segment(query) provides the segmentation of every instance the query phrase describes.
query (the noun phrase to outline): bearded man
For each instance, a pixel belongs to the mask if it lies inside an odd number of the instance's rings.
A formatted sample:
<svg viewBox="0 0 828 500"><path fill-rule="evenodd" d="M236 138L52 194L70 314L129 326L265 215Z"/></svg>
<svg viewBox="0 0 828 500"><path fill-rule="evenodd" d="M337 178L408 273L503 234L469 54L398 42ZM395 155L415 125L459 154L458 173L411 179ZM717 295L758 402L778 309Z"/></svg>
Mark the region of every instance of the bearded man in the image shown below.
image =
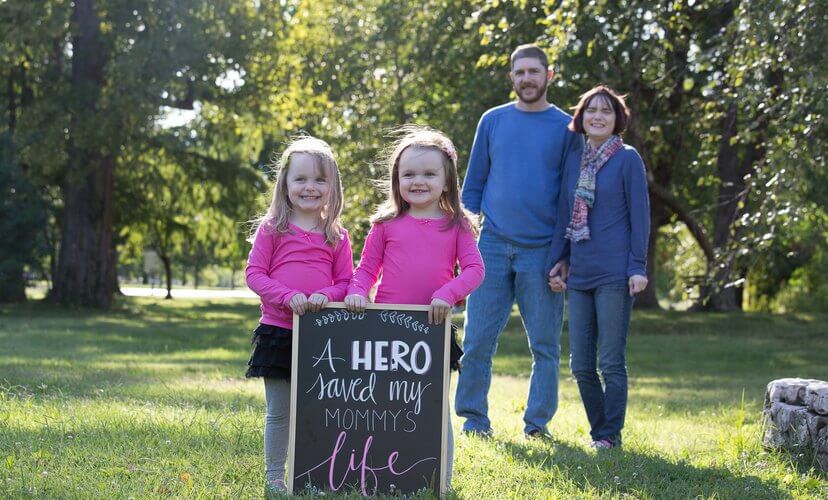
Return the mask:
<svg viewBox="0 0 828 500"><path fill-rule="evenodd" d="M509 75L517 100L486 111L479 121L462 190L462 201L466 208L482 216L482 228L478 243L487 273L482 284L468 299L465 323L464 352L455 401L455 412L465 419L463 432L488 438L493 432L488 413L488 392L491 384L492 362L498 339L510 316L513 304L517 302L533 359L528 395L523 420L525 437L532 439L551 439L547 425L557 409L563 294L552 293L548 285L548 256L557 217L557 202L566 155L580 155L583 141L567 128L572 117L547 100L547 87L553 75L545 52L535 45L521 45L511 54Z"/></svg>

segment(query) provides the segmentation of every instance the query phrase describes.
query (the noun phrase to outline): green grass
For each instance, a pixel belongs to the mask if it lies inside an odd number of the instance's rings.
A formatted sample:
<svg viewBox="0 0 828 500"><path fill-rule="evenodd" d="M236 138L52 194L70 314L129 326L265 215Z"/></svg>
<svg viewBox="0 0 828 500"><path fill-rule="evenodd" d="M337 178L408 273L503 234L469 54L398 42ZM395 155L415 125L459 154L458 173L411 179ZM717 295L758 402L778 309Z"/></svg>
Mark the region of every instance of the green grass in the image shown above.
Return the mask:
<svg viewBox="0 0 828 500"><path fill-rule="evenodd" d="M243 379L250 334L259 313L254 300L191 301L123 298L115 312L66 311L39 304L0 307L0 497L144 498L158 496L209 498L262 496L262 436L263 392L260 381ZM792 375L828 379L826 315L736 315L636 311L628 347L630 401L623 450L597 455L587 447L588 428L574 382L566 369L567 341L564 337L559 409L550 427L557 439L554 445L524 441L521 431L530 362L524 334L515 316L500 341L490 402L496 437L488 441L460 436L461 419L453 417L457 437L454 482L457 498L825 498L828 494L827 477L812 470L808 458L769 453L761 448L760 411L767 381Z"/></svg>

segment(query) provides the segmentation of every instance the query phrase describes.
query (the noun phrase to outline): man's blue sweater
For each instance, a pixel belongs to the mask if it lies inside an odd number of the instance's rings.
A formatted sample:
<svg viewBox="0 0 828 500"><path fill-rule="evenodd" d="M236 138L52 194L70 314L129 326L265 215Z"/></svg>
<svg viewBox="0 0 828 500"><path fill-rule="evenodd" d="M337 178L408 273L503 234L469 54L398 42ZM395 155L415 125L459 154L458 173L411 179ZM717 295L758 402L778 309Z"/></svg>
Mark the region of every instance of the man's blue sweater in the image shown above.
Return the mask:
<svg viewBox="0 0 828 500"><path fill-rule="evenodd" d="M507 240L522 246L533 247L548 245L552 239L557 218L557 202L564 162L568 155L580 158L582 140L566 128L572 117L553 105L545 111L534 112L520 111L513 102L490 109L484 113L478 125L462 190L462 201L466 208L475 213L483 213L483 230L488 230Z"/></svg>

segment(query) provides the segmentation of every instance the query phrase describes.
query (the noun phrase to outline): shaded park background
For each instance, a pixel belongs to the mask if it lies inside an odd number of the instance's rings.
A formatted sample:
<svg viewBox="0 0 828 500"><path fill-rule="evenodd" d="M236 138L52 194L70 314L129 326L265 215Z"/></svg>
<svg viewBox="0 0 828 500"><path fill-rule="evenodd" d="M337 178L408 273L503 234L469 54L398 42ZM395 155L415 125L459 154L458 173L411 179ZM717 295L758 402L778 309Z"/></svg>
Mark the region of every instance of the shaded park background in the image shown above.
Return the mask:
<svg viewBox="0 0 828 500"><path fill-rule="evenodd" d="M330 142L339 156L346 193L344 220L359 250L370 212L381 197L370 182L384 174L374 161L389 128L407 122L425 123L447 132L457 143L463 168L482 111L509 98L507 55L521 42L536 41L549 50L556 71L549 98L564 109L573 105L581 92L602 81L627 94L635 116L625 139L640 151L648 168L653 221L648 272L652 285L637 303L643 308L683 303L702 309L728 310L811 311L828 309L825 146L827 3L818 1L444 1L386 1L87 0L1 1L0 6L0 211L0 301L21 301L28 280L46 281L49 300L63 304L109 308L121 281L157 278L195 286L239 284L247 248L244 223L261 210L272 179L269 163L291 135L304 130ZM157 256L158 266L144 266L146 255Z"/></svg>

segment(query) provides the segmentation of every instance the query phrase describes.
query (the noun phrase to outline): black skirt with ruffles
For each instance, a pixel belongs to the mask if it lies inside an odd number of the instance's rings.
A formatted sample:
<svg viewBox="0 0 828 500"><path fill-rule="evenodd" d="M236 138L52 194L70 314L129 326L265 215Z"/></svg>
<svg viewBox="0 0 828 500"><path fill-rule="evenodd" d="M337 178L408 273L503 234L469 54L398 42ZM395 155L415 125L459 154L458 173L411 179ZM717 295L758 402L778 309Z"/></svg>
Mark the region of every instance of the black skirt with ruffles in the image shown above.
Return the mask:
<svg viewBox="0 0 828 500"><path fill-rule="evenodd" d="M253 332L251 341L253 349L248 362L248 368L245 375L249 378L256 377L274 378L290 380L292 359L292 330L272 325L260 324ZM451 325L450 360L450 369L457 372L460 368L460 359L464 353L457 341L457 329L456 325Z"/></svg>
<svg viewBox="0 0 828 500"><path fill-rule="evenodd" d="M253 349L248 362L246 377L260 377L290 380L291 374L292 346L292 333L290 329L260 323L253 333L252 338Z"/></svg>

